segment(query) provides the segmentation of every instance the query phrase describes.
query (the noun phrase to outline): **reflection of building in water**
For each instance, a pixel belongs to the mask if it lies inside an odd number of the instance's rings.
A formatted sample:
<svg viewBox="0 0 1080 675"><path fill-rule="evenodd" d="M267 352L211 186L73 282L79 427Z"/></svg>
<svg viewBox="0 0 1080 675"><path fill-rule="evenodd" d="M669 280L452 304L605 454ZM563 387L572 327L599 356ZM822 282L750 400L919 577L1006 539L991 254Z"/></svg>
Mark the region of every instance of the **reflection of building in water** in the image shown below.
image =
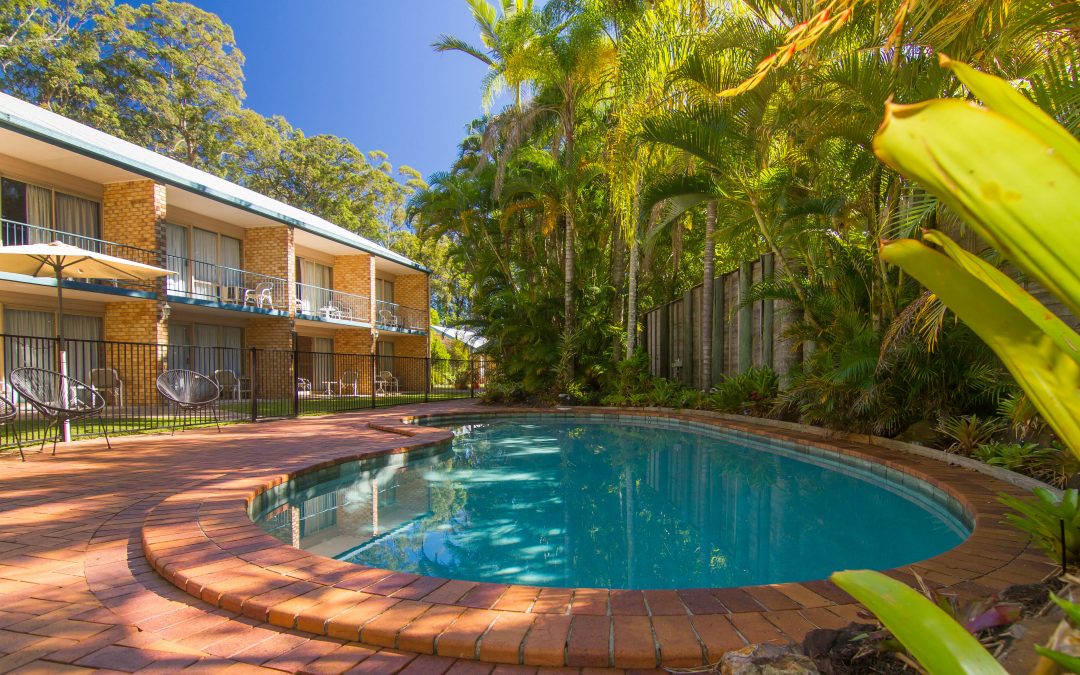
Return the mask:
<svg viewBox="0 0 1080 675"><path fill-rule="evenodd" d="M773 462L759 456L739 457L739 452L688 444L664 450L651 450L648 454L645 479L640 490L639 499L644 503L667 503L673 508L663 509L681 521L680 525L695 532L704 550L712 550L710 564L734 569L753 570L765 577L769 574L774 555L798 556L797 542L786 536L784 519L774 521L773 514L785 514L787 500L782 483L777 482ZM732 466L733 462L754 463L755 468Z"/></svg>
<svg viewBox="0 0 1080 675"><path fill-rule="evenodd" d="M290 504L284 504L270 512L264 520L263 527L279 539L308 551L333 557L428 514L431 504L428 486L423 476L430 463L422 461L403 468L398 464L363 470L339 481L322 483L293 497Z"/></svg>

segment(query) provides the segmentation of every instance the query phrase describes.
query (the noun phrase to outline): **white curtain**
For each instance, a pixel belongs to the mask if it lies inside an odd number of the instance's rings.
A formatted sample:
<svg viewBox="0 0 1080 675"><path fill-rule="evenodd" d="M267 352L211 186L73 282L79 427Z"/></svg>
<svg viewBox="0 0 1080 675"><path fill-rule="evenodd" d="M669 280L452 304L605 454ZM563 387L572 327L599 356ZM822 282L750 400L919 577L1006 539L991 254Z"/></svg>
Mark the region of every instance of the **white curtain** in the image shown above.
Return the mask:
<svg viewBox="0 0 1080 675"><path fill-rule="evenodd" d="M66 343L68 370L69 375L83 382L89 382L91 371L101 366L102 319L98 317L75 315L64 315L63 324Z"/></svg>
<svg viewBox="0 0 1080 675"><path fill-rule="evenodd" d="M188 241L187 237L188 228L172 224L167 224L166 231L167 268L175 273L167 277L167 287L168 291L182 294L187 292L189 282Z"/></svg>
<svg viewBox="0 0 1080 675"><path fill-rule="evenodd" d="M229 269L222 270L222 285L240 288L244 286L243 274L240 270L242 266L241 243L239 239L222 235L220 239L220 265Z"/></svg>
<svg viewBox="0 0 1080 675"><path fill-rule="evenodd" d="M195 324L193 330L195 350L194 362L196 371L208 376L213 374L214 370L218 369L215 348L219 346L219 326Z"/></svg>
<svg viewBox="0 0 1080 675"><path fill-rule="evenodd" d="M5 378L11 370L21 367L37 367L52 369L56 368L55 343L55 313L46 311L6 309L4 313L4 333L8 336L21 336L25 339L7 337L4 341L4 362ZM75 315L64 315L64 330L67 343L69 369L67 374L86 382L90 370L99 366L100 358L100 345L93 343L102 339L102 319L98 317Z"/></svg>
<svg viewBox="0 0 1080 675"><path fill-rule="evenodd" d="M47 228L53 228L52 209L52 190L32 185L26 185L26 212L27 224ZM49 232L29 228L28 243L46 243L54 239L54 235Z"/></svg>
<svg viewBox="0 0 1080 675"><path fill-rule="evenodd" d="M221 330L221 367L230 370L239 377L243 371L243 339L244 333L242 328L225 326Z"/></svg>
<svg viewBox="0 0 1080 675"><path fill-rule="evenodd" d="M315 383L316 388L321 388L323 383L335 381L333 363L333 340L329 338L324 338L316 337L313 341L313 348L316 353L313 356L313 360Z"/></svg>
<svg viewBox="0 0 1080 675"><path fill-rule="evenodd" d="M168 330L168 368L173 369L191 370L189 325L170 322Z"/></svg>
<svg viewBox="0 0 1080 675"><path fill-rule="evenodd" d="M79 239L83 237L101 239L100 207L97 202L57 192L55 195L56 221L55 229L77 235L68 242L88 249L92 243Z"/></svg>
<svg viewBox="0 0 1080 675"><path fill-rule="evenodd" d="M196 295L213 298L217 297L216 285L218 281L217 274L218 254L217 245L219 236L215 233L195 228L193 228L193 256L194 260L193 281L193 290Z"/></svg>
<svg viewBox="0 0 1080 675"><path fill-rule="evenodd" d="M332 286L332 273L330 267L310 260L301 260L301 282L314 288L301 289L300 298L305 301L306 309L313 313L317 313L323 308L331 305L332 295L330 290Z"/></svg>

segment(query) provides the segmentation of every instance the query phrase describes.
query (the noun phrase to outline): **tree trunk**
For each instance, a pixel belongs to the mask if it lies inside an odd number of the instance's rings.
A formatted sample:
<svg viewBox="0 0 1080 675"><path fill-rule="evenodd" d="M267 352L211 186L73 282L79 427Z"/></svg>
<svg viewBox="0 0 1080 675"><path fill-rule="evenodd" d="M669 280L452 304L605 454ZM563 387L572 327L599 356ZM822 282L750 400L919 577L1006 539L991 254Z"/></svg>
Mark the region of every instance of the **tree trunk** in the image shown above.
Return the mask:
<svg viewBox="0 0 1080 675"><path fill-rule="evenodd" d="M713 200L708 202L705 229L705 247L703 265L702 312L701 317L701 347L702 359L698 385L700 390L707 392L711 385L712 363L712 337L713 285L715 250L715 230L717 210L717 202Z"/></svg>
<svg viewBox="0 0 1080 675"><path fill-rule="evenodd" d="M631 244L630 253L630 264L628 284L627 313L627 319L626 328L627 332L626 351L627 360L632 357L636 348L637 328L637 298L640 257L640 246L636 239Z"/></svg>
<svg viewBox="0 0 1080 675"><path fill-rule="evenodd" d="M574 247L575 231L573 214L568 212L565 219L564 287L564 348L570 349L574 326ZM574 378L574 362L573 355L566 356L565 377L567 384Z"/></svg>
<svg viewBox="0 0 1080 675"><path fill-rule="evenodd" d="M641 234L639 226L635 223L635 234L630 246L630 267L628 285L627 314L627 346L626 355L628 359L632 357L636 348L638 315L637 300L641 258L641 242L639 241ZM660 205L654 205L650 212L648 224L645 232L651 231L655 225L660 213Z"/></svg>
<svg viewBox="0 0 1080 675"><path fill-rule="evenodd" d="M626 267L626 245L621 227L612 227L611 251L612 261L612 285L614 289L612 308L614 319L617 325L623 325L625 314L625 307L623 298ZM617 334L613 346L613 355L617 355L621 349L620 338Z"/></svg>

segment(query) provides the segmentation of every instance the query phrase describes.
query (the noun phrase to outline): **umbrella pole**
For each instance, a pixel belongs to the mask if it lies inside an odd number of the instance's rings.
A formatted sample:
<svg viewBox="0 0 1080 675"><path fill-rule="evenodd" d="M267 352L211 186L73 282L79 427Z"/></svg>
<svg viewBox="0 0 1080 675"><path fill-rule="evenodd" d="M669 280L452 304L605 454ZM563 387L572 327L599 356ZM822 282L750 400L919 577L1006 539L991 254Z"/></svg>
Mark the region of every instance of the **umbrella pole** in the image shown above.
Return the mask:
<svg viewBox="0 0 1080 675"><path fill-rule="evenodd" d="M67 358L63 324L62 269L58 262L55 266L58 304L57 333L58 371L62 377L61 400L67 405L69 393L67 382ZM65 443L71 440L70 420L65 419L62 424L62 438Z"/></svg>

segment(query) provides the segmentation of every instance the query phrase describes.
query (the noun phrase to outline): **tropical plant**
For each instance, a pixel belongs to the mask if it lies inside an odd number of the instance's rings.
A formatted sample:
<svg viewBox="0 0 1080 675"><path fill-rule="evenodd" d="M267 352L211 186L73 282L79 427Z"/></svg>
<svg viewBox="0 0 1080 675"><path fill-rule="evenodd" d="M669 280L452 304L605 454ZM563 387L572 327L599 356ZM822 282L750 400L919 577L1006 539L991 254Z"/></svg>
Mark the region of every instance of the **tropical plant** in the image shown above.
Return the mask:
<svg viewBox="0 0 1080 675"><path fill-rule="evenodd" d="M757 416L764 416L773 408L779 391L780 378L776 372L768 368L753 368L738 375L724 378L721 382L717 383L706 399L706 405L721 412L751 414Z"/></svg>
<svg viewBox="0 0 1080 675"><path fill-rule="evenodd" d="M997 414L1002 418L1008 421L1010 431L1021 441L1033 436L1039 435L1045 428L1045 423L1039 415L1037 410L1022 392L1014 392L1001 400L998 407Z"/></svg>
<svg viewBox="0 0 1080 675"><path fill-rule="evenodd" d="M936 429L954 441L947 450L968 456L972 455L977 448L990 442L994 436L1006 427L1005 421L997 418L980 418L976 415L966 415L941 418Z"/></svg>
<svg viewBox="0 0 1080 675"><path fill-rule="evenodd" d="M1037 653L1055 663L1069 672L1074 673L1080 672L1080 657L1045 647L1037 644L1034 649ZM1067 622L1074 631L1080 628L1080 605L1051 593L1050 598L1065 613Z"/></svg>
<svg viewBox="0 0 1080 675"><path fill-rule="evenodd" d="M874 143L881 160L921 182L1031 278L1040 282L1075 312L1080 311L1080 275L1060 256L1080 234L1077 218L1080 190L1080 144L1068 132L1004 81L943 57L942 65L955 73L988 107L976 107L959 100L940 100L909 106L892 106ZM997 353L1039 412L1074 453L1080 453L1080 336L1004 273L966 251L940 232L927 232L921 241L906 239L888 244L881 254L924 283L954 311ZM971 161L974 148L979 148L979 161Z"/></svg>
<svg viewBox="0 0 1080 675"><path fill-rule="evenodd" d="M991 465L1022 473L1034 477L1054 481L1062 472L1061 468L1064 464L1061 450L1054 448L1040 446L1036 443L1013 443L991 442L979 445L971 455L977 459Z"/></svg>
<svg viewBox="0 0 1080 675"><path fill-rule="evenodd" d="M1052 560L1063 561L1063 547L1066 561L1075 565L1080 563L1080 498L1076 489L1064 490L1059 497L1046 488L1035 488L1034 499L1023 499L1008 495L999 495L998 501L1015 512L1005 514L1006 521L1031 536L1034 543L1046 552Z"/></svg>
<svg viewBox="0 0 1080 675"><path fill-rule="evenodd" d="M972 634L941 607L907 585L878 572L862 570L837 572L829 578L838 586L850 594L872 612L930 675L975 675L1006 674L1005 670Z"/></svg>

